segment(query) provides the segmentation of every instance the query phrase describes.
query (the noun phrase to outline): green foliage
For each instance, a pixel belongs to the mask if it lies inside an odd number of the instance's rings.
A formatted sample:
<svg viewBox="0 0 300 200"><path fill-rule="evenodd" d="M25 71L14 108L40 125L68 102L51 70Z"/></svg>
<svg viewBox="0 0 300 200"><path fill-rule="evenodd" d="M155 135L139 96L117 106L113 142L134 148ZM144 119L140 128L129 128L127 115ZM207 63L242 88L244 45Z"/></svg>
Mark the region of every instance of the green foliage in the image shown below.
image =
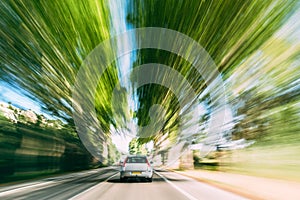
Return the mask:
<svg viewBox="0 0 300 200"><path fill-rule="evenodd" d="M134 138L130 141L129 146L129 153L135 155L135 154L139 154L146 155L147 153L147 151L145 147L145 144L140 143L137 138Z"/></svg>
<svg viewBox="0 0 300 200"><path fill-rule="evenodd" d="M231 75L236 72L237 78L246 73L244 63L246 59L253 58L262 50L269 46L273 35L275 34L297 8L296 1L290 0L285 1L265 0L250 1L246 0L232 1L180 1L168 0L164 1L152 0L146 0L144 1L130 1L127 19L134 27L160 27L172 29L178 31L187 35L202 45L216 63L219 71L225 79L224 81L231 85ZM154 104L160 104L164 106L168 112L166 122L161 134L147 139L141 137L140 141L145 142L152 140L158 141L161 136L171 132L176 133L180 121L179 114L179 106L174 97L168 89L154 84L150 84L139 88L137 93L139 98L139 109L137 113L138 123L143 126L149 124L148 110ZM236 129L240 133L234 133L234 138L240 138L255 139L262 136L266 128L268 119L262 119L257 117L270 107L271 103L274 108L282 98L274 98L267 102L265 101L270 94L246 95L245 90L238 95L231 95L232 107L235 107L233 98L239 99L237 101L245 100L245 107L239 109L237 115L247 115L247 122L243 121L236 125ZM189 82L194 89L197 95L201 95L206 87L205 83L198 72L191 68L191 65L178 56L161 50L148 49L137 51L138 58L134 65L135 67L145 63L160 63L171 66L182 74ZM271 65L261 66L262 70L269 69L275 70L278 64L283 64L279 62ZM281 51L287 50L288 46L281 45ZM243 81L239 79L241 82L236 82L235 87L239 87ZM284 94L284 99L291 99L291 96ZM231 88L227 88L228 95L232 94ZM278 68L284 70L285 68L279 67ZM279 48L275 50L279 53ZM266 86L262 83L261 87ZM257 128L251 129L257 125ZM249 64L248 67L254 66ZM284 62L288 65L289 62Z"/></svg>
<svg viewBox="0 0 300 200"><path fill-rule="evenodd" d="M188 1L180 1L168 0L164 1L154 0L147 0L142 2L138 1L131 1L132 8L130 13L127 18L135 27L163 27L179 31L191 37L202 45L210 55L219 67L220 72L231 71L246 57L256 50L281 27L282 24L295 8L296 2L292 0L280 1L272 0L268 1L262 0L250 1L252 0L226 1L200 1L196 0ZM169 61L170 66L177 66L178 58L171 57L164 58Z"/></svg>
<svg viewBox="0 0 300 200"><path fill-rule="evenodd" d="M21 87L26 93L26 95L42 104L47 112L62 118L68 120L72 117L71 107L72 103L71 98L71 88L73 84L78 70L83 60L100 42L109 37L109 15L106 1L84 1L68 0L63 2L58 0L48 1L0 1L1 28L0 38L0 79L12 85Z"/></svg>
<svg viewBox="0 0 300 200"><path fill-rule="evenodd" d="M115 143L114 145L111 141L108 146L108 165L112 165L116 163L118 162L116 161L119 161L121 155L117 148L116 149Z"/></svg>
<svg viewBox="0 0 300 200"><path fill-rule="evenodd" d="M93 163L92 156L85 149L72 126L64 125L62 127L58 128L54 126L43 126L43 124L24 123L20 122L14 123L0 114L0 182L4 182L21 178L25 174L29 172L34 172L37 176L38 174L51 173L61 171L70 171L82 169L86 169L97 163Z"/></svg>

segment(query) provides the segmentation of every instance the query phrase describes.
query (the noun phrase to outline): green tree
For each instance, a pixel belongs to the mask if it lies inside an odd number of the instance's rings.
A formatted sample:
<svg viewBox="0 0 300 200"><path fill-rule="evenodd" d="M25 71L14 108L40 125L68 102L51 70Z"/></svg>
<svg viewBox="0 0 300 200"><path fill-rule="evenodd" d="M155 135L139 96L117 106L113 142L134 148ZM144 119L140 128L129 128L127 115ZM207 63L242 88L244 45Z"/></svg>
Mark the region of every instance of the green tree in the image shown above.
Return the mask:
<svg viewBox="0 0 300 200"><path fill-rule="evenodd" d="M255 52L259 51L273 35L278 30L297 7L295 1L289 0L283 2L274 0L266 1L263 0L253 1L203 1L194 0L190 1L180 1L168 0L164 1L152 0L147 0L143 1L131 1L129 5L130 12L127 19L134 27L160 27L172 29L185 34L192 38L204 47L215 62L224 79L228 79L234 70L240 68L241 64ZM149 84L138 89L138 96L139 108L137 115L139 125L147 125L149 122L148 112L150 107L154 104L161 104L168 110L166 123L160 134L155 137L151 137L147 139L142 138L138 140L146 143L150 140L159 140L163 135L173 133L172 137L176 136L177 129L180 122L179 107L178 103L175 98L168 89L154 84ZM181 73L192 86L198 96L205 92L206 85L200 74L188 63L178 56L171 53L160 50L146 49L137 52L137 59L134 66L138 66L145 63L161 63L172 67Z"/></svg>
<svg viewBox="0 0 300 200"><path fill-rule="evenodd" d="M129 153L132 154L141 154L146 155L147 153L147 151L145 147L145 144L140 143L137 139L138 138L134 138L130 141L129 146Z"/></svg>
<svg viewBox="0 0 300 200"><path fill-rule="evenodd" d="M0 79L10 84L14 87L20 87L26 96L35 100L43 106L44 110L54 115L70 121L72 114L72 98L71 90L78 71L84 58L101 42L109 37L110 27L108 3L105 1L94 1L90 0L86 1L67 0L62 2L58 0L50 1L22 1L1 1L0 6L1 23L0 44Z"/></svg>

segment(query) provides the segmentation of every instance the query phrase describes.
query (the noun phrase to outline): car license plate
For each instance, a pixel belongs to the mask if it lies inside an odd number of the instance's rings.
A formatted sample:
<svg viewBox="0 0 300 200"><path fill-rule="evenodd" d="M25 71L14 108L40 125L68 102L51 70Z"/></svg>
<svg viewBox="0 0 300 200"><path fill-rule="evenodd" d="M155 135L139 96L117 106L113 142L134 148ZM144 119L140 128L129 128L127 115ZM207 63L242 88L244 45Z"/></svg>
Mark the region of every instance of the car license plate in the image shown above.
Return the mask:
<svg viewBox="0 0 300 200"><path fill-rule="evenodd" d="M132 172L132 175L140 175L142 173L140 172Z"/></svg>

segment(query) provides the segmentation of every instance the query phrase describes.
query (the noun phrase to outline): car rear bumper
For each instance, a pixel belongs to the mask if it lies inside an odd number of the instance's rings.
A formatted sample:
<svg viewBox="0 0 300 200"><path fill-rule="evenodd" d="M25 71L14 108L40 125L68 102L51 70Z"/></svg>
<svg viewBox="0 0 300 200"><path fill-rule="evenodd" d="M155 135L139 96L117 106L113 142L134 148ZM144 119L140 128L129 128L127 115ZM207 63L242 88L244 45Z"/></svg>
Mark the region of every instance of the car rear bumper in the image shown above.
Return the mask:
<svg viewBox="0 0 300 200"><path fill-rule="evenodd" d="M121 171L120 174L120 178L135 178L133 177L142 178L152 178L153 174L153 171Z"/></svg>

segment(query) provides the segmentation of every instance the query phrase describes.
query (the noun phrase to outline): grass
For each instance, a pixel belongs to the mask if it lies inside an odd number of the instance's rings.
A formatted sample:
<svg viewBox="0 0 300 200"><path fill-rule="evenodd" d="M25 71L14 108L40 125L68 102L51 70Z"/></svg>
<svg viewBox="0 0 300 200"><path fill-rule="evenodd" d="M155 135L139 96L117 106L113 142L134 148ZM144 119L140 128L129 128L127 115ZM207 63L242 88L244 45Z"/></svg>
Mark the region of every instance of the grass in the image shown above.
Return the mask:
<svg viewBox="0 0 300 200"><path fill-rule="evenodd" d="M272 178L290 180L300 182L300 161L299 157L300 153L300 145L272 145L270 146L258 146L251 148L240 150L234 151L229 153L220 159L220 165L218 169L222 171L241 173L251 175Z"/></svg>

